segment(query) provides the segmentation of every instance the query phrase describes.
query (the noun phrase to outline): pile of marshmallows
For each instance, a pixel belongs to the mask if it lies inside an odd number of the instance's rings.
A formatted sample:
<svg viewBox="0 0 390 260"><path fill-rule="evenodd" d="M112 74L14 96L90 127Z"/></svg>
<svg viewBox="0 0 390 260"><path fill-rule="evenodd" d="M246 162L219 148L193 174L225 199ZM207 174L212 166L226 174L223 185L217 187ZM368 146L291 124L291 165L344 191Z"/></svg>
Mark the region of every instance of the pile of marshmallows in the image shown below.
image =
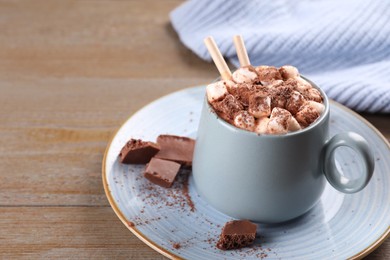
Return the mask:
<svg viewBox="0 0 390 260"><path fill-rule="evenodd" d="M284 134L302 129L313 123L321 114L324 110L323 99L321 93L308 82L301 77L296 67L290 66L283 66L279 68L268 66L259 66L257 67L248 66L237 69L232 75L231 80L222 80L211 84L207 86L207 95L208 101L220 118L239 128L261 134Z"/></svg>

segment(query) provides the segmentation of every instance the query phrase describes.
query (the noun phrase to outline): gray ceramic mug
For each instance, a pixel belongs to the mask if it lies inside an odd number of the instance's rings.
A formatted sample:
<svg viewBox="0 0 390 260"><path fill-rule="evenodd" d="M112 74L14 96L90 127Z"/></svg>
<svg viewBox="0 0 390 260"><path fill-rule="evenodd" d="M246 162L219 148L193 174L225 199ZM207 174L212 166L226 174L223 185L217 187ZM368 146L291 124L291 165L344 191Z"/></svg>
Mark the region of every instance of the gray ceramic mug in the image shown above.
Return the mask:
<svg viewBox="0 0 390 260"><path fill-rule="evenodd" d="M314 84L308 81L321 92L324 98L325 110L318 120L305 129L283 135L261 135L236 128L218 117L205 98L196 140L193 162L193 175L196 188L199 193L211 205L220 211L232 217L266 223L274 223L286 221L302 215L315 205L322 193L327 179L334 188L345 193L351 193L358 192L366 186L374 172L374 160L373 155L366 140L358 134L351 132L338 134L329 139L329 102L324 92ZM334 154L336 147L346 146L351 148L359 154L364 166L360 178L349 180L337 169Z"/></svg>

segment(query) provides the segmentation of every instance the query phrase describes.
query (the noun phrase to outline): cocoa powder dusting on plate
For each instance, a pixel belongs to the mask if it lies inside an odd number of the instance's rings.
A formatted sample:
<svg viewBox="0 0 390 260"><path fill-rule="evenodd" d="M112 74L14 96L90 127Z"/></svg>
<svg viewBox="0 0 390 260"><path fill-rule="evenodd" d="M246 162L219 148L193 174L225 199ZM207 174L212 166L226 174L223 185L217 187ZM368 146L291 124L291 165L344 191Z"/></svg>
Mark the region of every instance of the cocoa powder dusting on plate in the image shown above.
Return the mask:
<svg viewBox="0 0 390 260"><path fill-rule="evenodd" d="M187 169L181 169L176 177L176 179L171 188L164 188L150 182L142 176L142 171L139 172L140 176L135 177L137 189L133 190L137 198L145 205L140 208L139 215L132 219L135 225L147 225L153 222L159 221L162 217L166 220L167 216L163 215L151 217L147 217L146 208L155 208L159 210L170 208L169 209L180 211L180 213L195 212L195 205L193 202L189 192L189 175L191 171ZM137 174L135 170L130 170L131 174ZM140 166L132 166L135 168Z"/></svg>
<svg viewBox="0 0 390 260"><path fill-rule="evenodd" d="M187 174L185 179L183 183L183 188L182 190L183 194L187 201L188 206L190 207L190 211L193 212L195 211L195 204L193 202L191 197L189 193L189 175Z"/></svg>

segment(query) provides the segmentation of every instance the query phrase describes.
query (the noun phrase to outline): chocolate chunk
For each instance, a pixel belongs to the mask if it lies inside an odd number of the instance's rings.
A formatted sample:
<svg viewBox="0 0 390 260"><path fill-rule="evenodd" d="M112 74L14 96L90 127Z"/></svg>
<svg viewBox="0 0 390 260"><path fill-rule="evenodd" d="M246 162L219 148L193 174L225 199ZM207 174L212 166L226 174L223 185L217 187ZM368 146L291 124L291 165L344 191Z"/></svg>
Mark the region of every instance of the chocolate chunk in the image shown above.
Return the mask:
<svg viewBox="0 0 390 260"><path fill-rule="evenodd" d="M227 222L223 228L218 243L217 241L217 246L219 249L226 250L236 249L248 246L248 245L252 244L255 239L256 233L257 225L247 220L236 220Z"/></svg>
<svg viewBox="0 0 390 260"><path fill-rule="evenodd" d="M137 139L130 139L121 150L120 155L119 153L120 161L121 163L128 164L145 164L149 162L152 157L156 154L157 154L160 149L159 145L152 142L148 142Z"/></svg>
<svg viewBox="0 0 390 260"><path fill-rule="evenodd" d="M166 188L172 187L171 186L180 168L180 164L170 161L154 158L152 158L150 162L146 165L146 168L144 174L145 178L146 178L153 183Z"/></svg>
<svg viewBox="0 0 390 260"><path fill-rule="evenodd" d="M161 135L157 138L157 142L161 149L155 156L155 158L159 158L161 159L173 161L178 163L184 166L191 166L192 164L193 155L195 140L191 139L191 138L172 135Z"/></svg>

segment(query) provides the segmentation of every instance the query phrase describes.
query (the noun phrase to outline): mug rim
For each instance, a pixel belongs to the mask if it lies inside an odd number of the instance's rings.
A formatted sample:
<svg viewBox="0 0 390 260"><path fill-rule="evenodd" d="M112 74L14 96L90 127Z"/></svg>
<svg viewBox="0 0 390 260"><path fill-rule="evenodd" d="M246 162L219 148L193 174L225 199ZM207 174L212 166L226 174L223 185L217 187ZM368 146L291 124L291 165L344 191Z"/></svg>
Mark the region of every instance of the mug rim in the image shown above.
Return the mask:
<svg viewBox="0 0 390 260"><path fill-rule="evenodd" d="M271 134L261 134L254 132L245 130L237 127L227 122L221 118L210 104L207 99L207 92L205 96L205 101L209 110L208 113L211 113L219 122L230 130L238 132L242 134L250 135L265 138L285 138L303 134L310 131L325 121L330 112L329 103L328 97L322 89L312 81L305 77L301 75L299 76L307 81L315 88L320 92L323 98L323 103L325 108L322 114L311 124L307 127L303 129L293 132L289 132L285 134L277 134L279 135ZM220 81L220 78L216 79Z"/></svg>

